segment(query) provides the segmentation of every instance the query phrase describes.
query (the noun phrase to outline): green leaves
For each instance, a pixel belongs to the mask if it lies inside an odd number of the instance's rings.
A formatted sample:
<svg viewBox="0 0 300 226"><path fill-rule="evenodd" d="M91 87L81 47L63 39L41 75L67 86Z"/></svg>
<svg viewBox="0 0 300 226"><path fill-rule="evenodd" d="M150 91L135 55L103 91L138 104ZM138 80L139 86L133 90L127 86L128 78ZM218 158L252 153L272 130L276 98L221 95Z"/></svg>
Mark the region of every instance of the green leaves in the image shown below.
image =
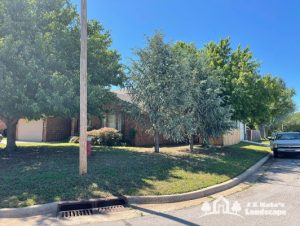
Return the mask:
<svg viewBox="0 0 300 226"><path fill-rule="evenodd" d="M162 134L167 138L177 141L184 141L191 136L200 134L210 136L214 136L219 135L231 128L230 113L230 107L226 106L222 106L223 100L220 94L222 88L217 76L219 72L208 67L209 62L205 56L193 45L180 42L173 45L164 43L162 34L158 33L148 40L147 48L137 50L138 60L133 62L129 76L131 82L128 87L135 104L140 107L140 111L143 116L139 118L150 120L149 131L152 135L156 131Z"/></svg>
<svg viewBox="0 0 300 226"><path fill-rule="evenodd" d="M74 6L67 0L39 1L3 0L0 5L0 12L4 12L0 17L0 116L5 117L12 116L16 118L23 118L34 119L49 115L54 116L73 116L79 114L79 78L80 30L79 17ZM108 101L110 85L121 85L125 79L123 67L120 63L120 55L114 50L110 50L111 40L110 34L96 21L89 21L88 25L89 33L88 48L89 110L89 114L100 114L101 107Z"/></svg>
<svg viewBox="0 0 300 226"><path fill-rule="evenodd" d="M218 76L224 87L223 94L225 102L223 103L226 105L231 105L234 110L232 119L242 121L251 125L260 124L268 124L273 123L275 118L279 118L294 109L292 98L295 93L293 90L287 88L283 81L275 77L271 76L263 77L259 75L259 70L260 64L257 60L253 59L253 55L249 48L242 49L239 45L235 51L230 46L230 40L228 38L220 40L220 43L210 43L204 47L203 53L210 59L210 67L214 69L220 69L222 73ZM276 108L276 110L271 108Z"/></svg>

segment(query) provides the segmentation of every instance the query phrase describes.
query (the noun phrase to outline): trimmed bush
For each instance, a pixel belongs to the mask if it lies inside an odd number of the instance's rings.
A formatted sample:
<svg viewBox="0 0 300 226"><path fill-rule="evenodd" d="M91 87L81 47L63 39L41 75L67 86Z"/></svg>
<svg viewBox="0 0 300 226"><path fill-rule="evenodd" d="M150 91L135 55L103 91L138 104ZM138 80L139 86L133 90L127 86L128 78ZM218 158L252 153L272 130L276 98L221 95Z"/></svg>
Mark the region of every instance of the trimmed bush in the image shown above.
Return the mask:
<svg viewBox="0 0 300 226"><path fill-rule="evenodd" d="M105 127L97 130L93 130L88 132L88 136L92 137L92 144L95 145L102 145L109 146L120 145L122 140L122 135L117 129Z"/></svg>

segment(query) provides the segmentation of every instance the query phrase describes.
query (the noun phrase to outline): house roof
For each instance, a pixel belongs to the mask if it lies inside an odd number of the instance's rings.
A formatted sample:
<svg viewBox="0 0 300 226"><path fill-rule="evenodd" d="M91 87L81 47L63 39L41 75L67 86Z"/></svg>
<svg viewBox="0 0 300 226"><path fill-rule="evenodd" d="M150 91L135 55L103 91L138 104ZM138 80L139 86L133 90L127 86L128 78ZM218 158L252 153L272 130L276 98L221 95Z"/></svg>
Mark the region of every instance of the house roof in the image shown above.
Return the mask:
<svg viewBox="0 0 300 226"><path fill-rule="evenodd" d="M111 91L116 94L116 95L120 100L125 101L129 103L132 103L133 102L132 99L127 90L123 89L119 90Z"/></svg>

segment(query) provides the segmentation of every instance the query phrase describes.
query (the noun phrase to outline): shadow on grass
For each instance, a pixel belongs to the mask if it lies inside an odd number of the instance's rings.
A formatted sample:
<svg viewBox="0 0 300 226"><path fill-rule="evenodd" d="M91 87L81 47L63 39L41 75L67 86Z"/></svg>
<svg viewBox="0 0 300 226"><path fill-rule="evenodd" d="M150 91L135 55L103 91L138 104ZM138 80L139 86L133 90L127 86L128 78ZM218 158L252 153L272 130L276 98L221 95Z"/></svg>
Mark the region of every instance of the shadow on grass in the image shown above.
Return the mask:
<svg viewBox="0 0 300 226"><path fill-rule="evenodd" d="M16 151L10 153L2 152L0 156L0 208L7 207L16 207L63 200L71 200L93 198L114 195L139 195L144 190L150 191L151 194L161 194L154 185L157 181L166 186L174 182L178 183L182 181L182 189L187 189L186 184L185 177L194 177L201 174L209 175L213 178L212 183L219 180L218 177L222 177L231 178L241 173L267 153L266 152L249 149L247 144L241 144L230 148L222 148L211 151L206 150L197 154L186 153L179 155L170 154L166 152L160 154L149 152L139 152L127 149L129 148L96 147L88 162L88 174L84 176L78 176L78 147L74 146L54 146L48 145L29 147L21 147ZM177 170L184 173L179 175L173 172ZM210 183L209 179L205 183ZM200 181L194 181L196 184Z"/></svg>

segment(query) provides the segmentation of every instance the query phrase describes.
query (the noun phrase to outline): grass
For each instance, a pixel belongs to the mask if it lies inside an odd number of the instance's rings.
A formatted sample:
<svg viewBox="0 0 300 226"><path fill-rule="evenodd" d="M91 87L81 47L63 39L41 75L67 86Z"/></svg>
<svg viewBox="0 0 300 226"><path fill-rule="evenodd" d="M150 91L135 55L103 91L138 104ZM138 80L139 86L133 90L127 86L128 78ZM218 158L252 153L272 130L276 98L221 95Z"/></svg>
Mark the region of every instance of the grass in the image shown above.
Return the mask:
<svg viewBox="0 0 300 226"><path fill-rule="evenodd" d="M268 144L269 145L270 144L270 140L265 139L261 139L263 140L260 140L260 143L264 144Z"/></svg>
<svg viewBox="0 0 300 226"><path fill-rule="evenodd" d="M269 152L269 148L242 143L238 145L210 150L204 150L198 149L194 154L187 151L187 146L161 148L161 154L154 154L151 148L123 147L95 147L93 153L88 162L88 174L82 177L78 176L78 145L63 143L20 143L18 151L7 153L0 148L0 208L29 206L31 205L63 200L72 200L102 197L113 195L161 195L187 192L203 188L226 181L244 171Z"/></svg>

